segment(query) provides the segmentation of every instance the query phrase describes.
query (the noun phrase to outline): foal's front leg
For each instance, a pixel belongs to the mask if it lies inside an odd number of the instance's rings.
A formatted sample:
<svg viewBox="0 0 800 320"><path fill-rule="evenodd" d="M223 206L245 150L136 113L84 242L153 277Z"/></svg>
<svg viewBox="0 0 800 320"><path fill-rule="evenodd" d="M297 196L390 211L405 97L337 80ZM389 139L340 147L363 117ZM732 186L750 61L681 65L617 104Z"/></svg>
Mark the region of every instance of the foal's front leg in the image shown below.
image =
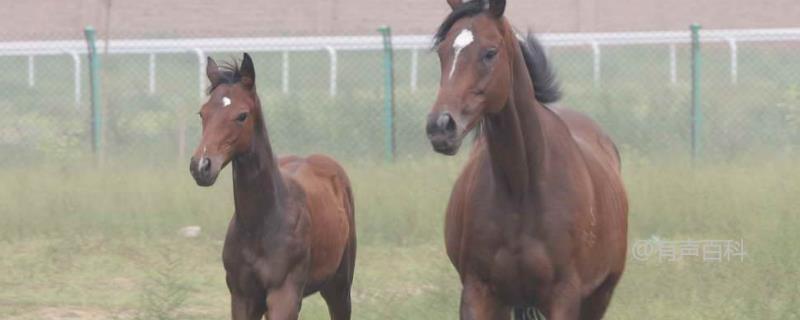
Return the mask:
<svg viewBox="0 0 800 320"><path fill-rule="evenodd" d="M302 301L305 282L305 278L307 271L307 266L298 266L295 270L290 273L279 287L273 288L268 290L266 301L267 307L268 320L293 320L298 319L299 315L300 307Z"/></svg>
<svg viewBox="0 0 800 320"><path fill-rule="evenodd" d="M286 285L279 289L269 291L266 301L267 307L268 320L293 320L298 319L302 297L302 289L294 285Z"/></svg>
<svg viewBox="0 0 800 320"><path fill-rule="evenodd" d="M260 320L263 316L266 308L263 297L254 297L235 294L231 294L231 304L232 320Z"/></svg>

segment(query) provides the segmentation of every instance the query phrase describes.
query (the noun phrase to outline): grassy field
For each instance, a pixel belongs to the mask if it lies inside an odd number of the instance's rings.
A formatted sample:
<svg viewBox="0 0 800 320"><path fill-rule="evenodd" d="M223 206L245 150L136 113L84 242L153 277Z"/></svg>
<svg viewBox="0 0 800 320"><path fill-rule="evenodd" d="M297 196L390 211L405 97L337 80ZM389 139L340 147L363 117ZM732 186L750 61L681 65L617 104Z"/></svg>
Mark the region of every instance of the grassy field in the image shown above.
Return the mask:
<svg viewBox="0 0 800 320"><path fill-rule="evenodd" d="M0 170L0 217L0 257L0 319L222 319L228 315L228 298L220 256L223 234L232 210L229 170L225 172L215 187L206 190L195 186L184 166L145 170L113 165L101 170L51 165L32 171ZM628 267L609 312L608 319L640 319L644 313L651 319L798 319L800 307L800 254L795 247L800 239L796 229L800 222L796 196L800 191L800 172L796 168L796 155L744 158L735 161L691 164L681 159L657 160L633 156L625 156L624 173L631 201L629 241L656 237L667 240L742 239L747 256L741 261L704 262L696 257L673 262L629 258ZM354 289L354 315L356 319L450 319L456 316L460 286L443 250L442 230L443 212L450 188L464 158L430 157L388 165L368 162L347 162L356 194L359 249ZM321 299L315 295L303 302L303 319L324 319L327 313ZM204 229L200 237L188 239L178 236L177 229L187 225L199 225Z"/></svg>

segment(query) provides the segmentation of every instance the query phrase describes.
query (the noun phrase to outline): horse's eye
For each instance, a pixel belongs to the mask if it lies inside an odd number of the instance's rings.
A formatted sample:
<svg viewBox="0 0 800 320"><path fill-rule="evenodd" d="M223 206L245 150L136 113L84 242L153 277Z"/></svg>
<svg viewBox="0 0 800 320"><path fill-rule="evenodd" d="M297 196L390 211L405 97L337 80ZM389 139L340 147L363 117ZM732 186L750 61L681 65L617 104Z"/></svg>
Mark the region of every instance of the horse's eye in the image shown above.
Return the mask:
<svg viewBox="0 0 800 320"><path fill-rule="evenodd" d="M487 49L483 56L483 60L486 62L489 62L493 60L497 54L497 49L493 48Z"/></svg>
<svg viewBox="0 0 800 320"><path fill-rule="evenodd" d="M245 112L243 112L238 115L235 120L240 123L245 121L247 117L247 113Z"/></svg>

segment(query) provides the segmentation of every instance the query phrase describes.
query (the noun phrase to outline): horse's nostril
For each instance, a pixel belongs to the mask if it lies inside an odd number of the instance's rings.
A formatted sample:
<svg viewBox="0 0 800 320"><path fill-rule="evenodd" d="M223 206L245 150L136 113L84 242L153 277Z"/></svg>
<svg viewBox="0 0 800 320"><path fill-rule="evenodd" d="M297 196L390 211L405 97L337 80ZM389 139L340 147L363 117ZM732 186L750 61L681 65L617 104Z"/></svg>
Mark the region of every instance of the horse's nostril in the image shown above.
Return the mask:
<svg viewBox="0 0 800 320"><path fill-rule="evenodd" d="M446 112L445 112L441 114L437 120L437 124L439 128L444 130L446 132L451 132L455 130L456 129L456 125L454 120L450 114Z"/></svg>
<svg viewBox="0 0 800 320"><path fill-rule="evenodd" d="M198 170L202 172L208 171L210 168L210 159L206 157L202 157L199 162L198 165Z"/></svg>

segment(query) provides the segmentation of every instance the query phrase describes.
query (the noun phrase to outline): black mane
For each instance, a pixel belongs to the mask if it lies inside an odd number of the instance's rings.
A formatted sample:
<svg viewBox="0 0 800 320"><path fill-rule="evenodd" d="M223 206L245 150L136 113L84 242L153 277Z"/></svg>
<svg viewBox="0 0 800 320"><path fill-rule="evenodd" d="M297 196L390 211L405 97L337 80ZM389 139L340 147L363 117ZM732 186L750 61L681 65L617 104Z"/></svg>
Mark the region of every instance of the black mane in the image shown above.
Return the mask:
<svg viewBox="0 0 800 320"><path fill-rule="evenodd" d="M525 40L519 42L526 65L533 84L536 100L542 103L553 103L559 101L562 95L561 89L554 70L546 55L544 48L537 38L533 34L529 32Z"/></svg>
<svg viewBox="0 0 800 320"><path fill-rule="evenodd" d="M217 83L212 83L208 89L209 95L217 87L222 84L226 84L231 85L240 82L242 77L239 66L239 60L234 59L233 62L223 62L219 67L219 79Z"/></svg>

